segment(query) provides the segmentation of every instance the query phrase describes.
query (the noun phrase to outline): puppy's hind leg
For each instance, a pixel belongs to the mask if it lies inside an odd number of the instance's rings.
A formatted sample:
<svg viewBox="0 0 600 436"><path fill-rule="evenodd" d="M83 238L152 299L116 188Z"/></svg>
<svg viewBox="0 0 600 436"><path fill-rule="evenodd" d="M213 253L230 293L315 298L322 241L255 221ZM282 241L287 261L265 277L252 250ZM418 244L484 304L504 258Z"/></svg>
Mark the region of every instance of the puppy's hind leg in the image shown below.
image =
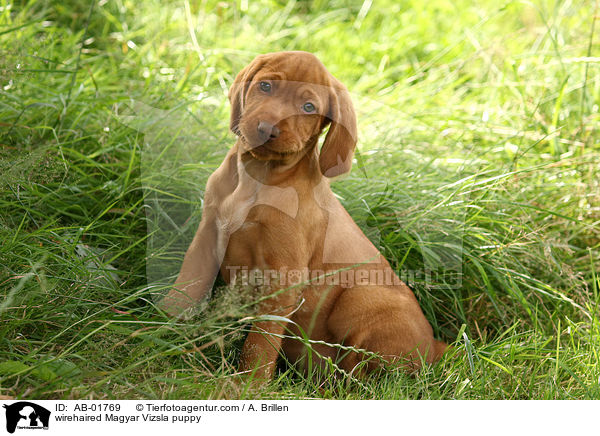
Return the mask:
<svg viewBox="0 0 600 436"><path fill-rule="evenodd" d="M423 314L414 296L394 289L370 286L347 289L338 299L327 321L329 331L339 343L365 350L371 353L350 352L339 365L345 370L351 372L359 364L366 360L366 367L361 366L360 373L369 372L388 363L396 364L406 368L410 372L421 367L422 362L431 363L439 359L447 345L434 339L431 326ZM372 352L376 354L380 357L373 357Z"/></svg>

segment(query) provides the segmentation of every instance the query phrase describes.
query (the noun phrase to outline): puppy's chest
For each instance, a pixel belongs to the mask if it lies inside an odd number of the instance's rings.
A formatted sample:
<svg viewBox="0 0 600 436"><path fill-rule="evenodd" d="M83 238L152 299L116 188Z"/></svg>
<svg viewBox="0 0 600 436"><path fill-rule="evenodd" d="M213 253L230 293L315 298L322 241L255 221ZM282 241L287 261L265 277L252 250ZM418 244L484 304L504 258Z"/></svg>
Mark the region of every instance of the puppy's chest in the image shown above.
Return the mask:
<svg viewBox="0 0 600 436"><path fill-rule="evenodd" d="M310 220L301 204L297 207L285 209L269 204L255 204L249 209L244 221L236 231L232 233L229 245L249 245L250 250L255 251L259 249L264 252L284 253L284 252L305 250L311 245L311 241L315 235L315 216Z"/></svg>
<svg viewBox="0 0 600 436"><path fill-rule="evenodd" d="M245 265L251 268L262 268L291 266L306 266L317 243L318 236L326 221L323 213L314 202L308 201L294 191L275 191L268 192L269 195L256 195L256 201L247 205L247 211L237 211L237 219L244 218L235 226L228 229L230 233L226 251L225 262L237 265Z"/></svg>

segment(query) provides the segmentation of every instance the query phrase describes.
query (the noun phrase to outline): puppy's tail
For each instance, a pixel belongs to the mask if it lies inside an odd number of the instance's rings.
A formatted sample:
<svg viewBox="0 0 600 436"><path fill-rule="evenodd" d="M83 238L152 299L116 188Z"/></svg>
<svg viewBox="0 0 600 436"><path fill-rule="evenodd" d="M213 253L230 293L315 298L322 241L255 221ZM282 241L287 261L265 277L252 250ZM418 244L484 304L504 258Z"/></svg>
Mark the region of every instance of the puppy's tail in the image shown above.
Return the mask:
<svg viewBox="0 0 600 436"><path fill-rule="evenodd" d="M431 355L430 362L435 362L441 359L444 353L450 349L450 345L449 347L446 343L434 339L433 345L433 349Z"/></svg>

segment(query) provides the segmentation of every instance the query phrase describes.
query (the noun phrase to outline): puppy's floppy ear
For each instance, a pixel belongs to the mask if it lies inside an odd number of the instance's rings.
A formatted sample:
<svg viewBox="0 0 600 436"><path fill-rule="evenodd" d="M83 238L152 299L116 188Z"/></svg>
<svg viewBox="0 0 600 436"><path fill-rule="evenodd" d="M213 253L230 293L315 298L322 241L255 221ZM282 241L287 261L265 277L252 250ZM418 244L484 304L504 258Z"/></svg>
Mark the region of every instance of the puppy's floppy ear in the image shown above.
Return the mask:
<svg viewBox="0 0 600 436"><path fill-rule="evenodd" d="M266 59L264 55L259 55L252 62L239 72L230 88L228 95L231 104L230 123L230 130L237 135L238 134L238 125L241 118L248 89L251 81L258 71L264 66Z"/></svg>
<svg viewBox="0 0 600 436"><path fill-rule="evenodd" d="M357 132L356 117L349 93L343 84L336 79L332 77L332 83L330 88L329 105L329 110L326 116L331 122L328 132L320 152L319 161L321 172L327 177L334 177L349 172L351 168L353 154L357 140Z"/></svg>

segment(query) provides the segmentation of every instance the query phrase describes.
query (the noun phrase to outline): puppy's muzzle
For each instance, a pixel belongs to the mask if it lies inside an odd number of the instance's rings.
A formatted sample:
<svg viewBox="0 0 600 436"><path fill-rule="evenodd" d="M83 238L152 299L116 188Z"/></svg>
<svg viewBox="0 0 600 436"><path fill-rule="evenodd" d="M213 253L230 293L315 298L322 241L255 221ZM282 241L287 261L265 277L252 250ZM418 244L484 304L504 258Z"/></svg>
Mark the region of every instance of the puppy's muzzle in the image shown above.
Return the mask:
<svg viewBox="0 0 600 436"><path fill-rule="evenodd" d="M276 138L281 134L280 129L276 126L266 121L259 121L257 128L258 140L259 138L261 145L268 141Z"/></svg>

